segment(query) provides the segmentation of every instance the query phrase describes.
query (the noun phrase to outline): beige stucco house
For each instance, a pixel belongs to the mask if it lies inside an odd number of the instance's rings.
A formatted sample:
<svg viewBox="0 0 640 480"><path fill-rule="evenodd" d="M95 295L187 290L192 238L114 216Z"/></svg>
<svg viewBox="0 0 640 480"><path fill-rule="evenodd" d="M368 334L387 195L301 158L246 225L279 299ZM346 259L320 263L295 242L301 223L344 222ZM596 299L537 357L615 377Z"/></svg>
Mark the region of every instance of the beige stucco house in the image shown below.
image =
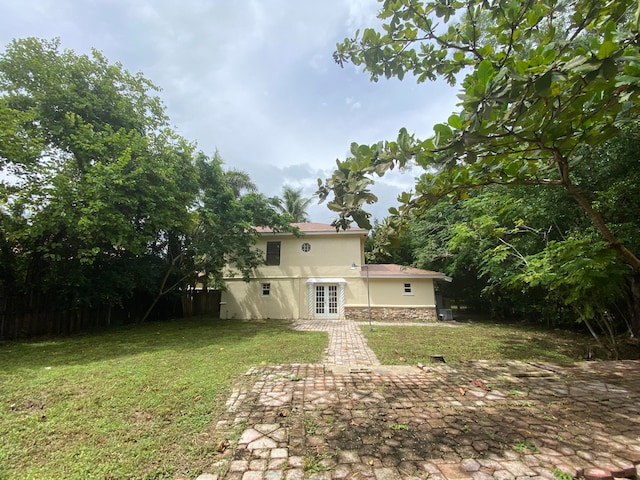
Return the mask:
<svg viewBox="0 0 640 480"><path fill-rule="evenodd" d="M368 319L369 305L373 319L420 320L435 320L436 316L434 280L452 280L441 273L391 264L364 264L364 244L368 231L358 228L338 232L332 225L317 223L297 223L301 236L290 233L279 233L266 229L260 230L261 238L257 246L264 252L266 264L257 268L249 282L230 274L225 279L226 291L222 292L220 318L273 319L309 319L313 318L350 319Z"/></svg>

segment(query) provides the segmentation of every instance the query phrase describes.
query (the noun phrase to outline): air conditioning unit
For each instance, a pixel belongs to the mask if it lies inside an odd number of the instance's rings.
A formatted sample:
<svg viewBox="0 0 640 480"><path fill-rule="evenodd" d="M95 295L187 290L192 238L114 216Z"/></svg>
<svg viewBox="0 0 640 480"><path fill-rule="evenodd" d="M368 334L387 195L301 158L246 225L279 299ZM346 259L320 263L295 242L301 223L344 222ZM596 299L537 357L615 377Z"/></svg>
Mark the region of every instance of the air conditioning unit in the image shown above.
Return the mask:
<svg viewBox="0 0 640 480"><path fill-rule="evenodd" d="M452 321L453 319L452 309L439 309L439 313L438 316L439 320L444 321Z"/></svg>

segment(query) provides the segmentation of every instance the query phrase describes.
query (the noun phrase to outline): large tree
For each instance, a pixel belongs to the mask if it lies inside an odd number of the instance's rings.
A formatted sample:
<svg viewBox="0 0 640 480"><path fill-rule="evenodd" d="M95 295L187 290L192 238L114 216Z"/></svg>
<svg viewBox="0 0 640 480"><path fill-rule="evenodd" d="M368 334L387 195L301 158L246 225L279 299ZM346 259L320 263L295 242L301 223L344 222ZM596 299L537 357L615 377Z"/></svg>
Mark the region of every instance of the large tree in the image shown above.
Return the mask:
<svg viewBox="0 0 640 480"><path fill-rule="evenodd" d="M162 295L196 282L203 273L219 280L224 262L231 259L244 271L258 261L252 246L251 228L256 225L282 224L272 208L265 211L255 192L239 199L217 157L211 162L195 146L170 130L164 108L156 93L158 88L140 74L131 74L118 63L112 64L97 50L86 56L60 47L60 42L29 38L12 41L0 57L0 179L0 288L23 295L27 311L54 298L57 309L81 317L83 309L109 308L122 304L134 295L152 304ZM36 331L26 325L25 332Z"/></svg>
<svg viewBox="0 0 640 480"><path fill-rule="evenodd" d="M368 188L376 175L382 175L390 169L415 164L426 170L416 183L415 193L401 195L401 208L392 211L399 219L424 210L441 197L463 198L468 190L487 184L532 185L563 188L582 210L607 246L633 271L634 291L640 293L640 258L622 240L604 212L592 203L588 185L578 183L572 172L577 164L585 161L584 150L601 144L616 134L622 125L636 121L639 110L640 62L637 3L629 1L573 0L532 0L523 2L508 0L462 0L446 1L384 0L378 17L385 22L379 31L369 28L338 45L335 58L338 63L351 62L364 68L375 82L382 76L403 78L407 74L416 75L418 83L440 77L455 85L461 78L460 111L449 116L447 122L434 126L435 136L421 141L402 128L396 141L384 141L370 146L352 144L352 157L338 163L338 170L319 189L320 198L334 197L328 206L340 214L336 224L343 227L352 219L365 226L369 218L362 205L375 200ZM640 332L640 318L635 318L636 333Z"/></svg>
<svg viewBox="0 0 640 480"><path fill-rule="evenodd" d="M223 170L223 158L216 152L211 158L199 152L194 156L198 182L196 203L191 213L190 229L183 235L169 235L161 266L162 278L155 295L154 304L163 296L180 287L201 285L205 290L211 288L224 289L223 277L224 271L227 267L237 270L248 282L252 270L264 262L264 253L255 247L259 237L255 227L265 226L284 231L290 230L288 217L279 214L270 199L255 191L241 194L244 189L257 190L247 173L237 170ZM151 312L152 304L147 310L145 317Z"/></svg>
<svg viewBox="0 0 640 480"><path fill-rule="evenodd" d="M0 58L0 103L5 112L13 112L0 127L5 132L0 153L3 168L11 177L2 186L3 234L16 258L2 258L5 268L11 263L13 287L25 293L50 293L72 306L84 306L99 303L118 304L139 284L132 259L147 254L151 245L161 243L168 231L185 231L190 220L186 206L193 203L196 191L195 171L192 160L194 147L168 129L162 105L155 93L156 87L140 75L131 75L118 64L111 64L96 50L89 56L59 49L59 42L30 38L11 42ZM111 266L120 272L116 275L109 275Z"/></svg>

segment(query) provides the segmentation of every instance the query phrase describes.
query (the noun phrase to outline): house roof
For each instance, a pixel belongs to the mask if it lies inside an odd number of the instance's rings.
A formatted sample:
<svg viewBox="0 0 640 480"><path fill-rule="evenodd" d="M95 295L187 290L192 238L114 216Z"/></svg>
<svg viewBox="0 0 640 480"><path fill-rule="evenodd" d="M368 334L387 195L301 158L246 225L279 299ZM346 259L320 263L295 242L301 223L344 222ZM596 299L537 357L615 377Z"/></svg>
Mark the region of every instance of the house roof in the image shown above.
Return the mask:
<svg viewBox="0 0 640 480"><path fill-rule="evenodd" d="M304 222L302 223L292 223L291 226L298 228L301 233L308 234L318 234L320 233L325 234L329 233L336 234L354 234L367 235L368 230L357 227L346 230L342 230L336 231L335 227L329 224L312 222ZM256 231L259 233L290 234L289 232L274 232L272 228L268 227L256 227Z"/></svg>
<svg viewBox="0 0 640 480"><path fill-rule="evenodd" d="M369 264L361 266L361 275L366 276L368 272L369 277L380 278L428 278L439 279L451 282L453 279L440 272L421 269L394 264Z"/></svg>

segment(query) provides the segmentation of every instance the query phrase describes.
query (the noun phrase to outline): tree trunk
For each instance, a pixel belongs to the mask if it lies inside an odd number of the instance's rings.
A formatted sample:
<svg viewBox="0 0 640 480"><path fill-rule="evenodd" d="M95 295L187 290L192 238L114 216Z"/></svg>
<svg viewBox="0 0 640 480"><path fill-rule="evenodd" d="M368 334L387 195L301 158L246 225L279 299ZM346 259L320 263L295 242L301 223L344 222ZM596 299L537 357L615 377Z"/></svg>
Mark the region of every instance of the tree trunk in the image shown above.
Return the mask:
<svg viewBox="0 0 640 480"><path fill-rule="evenodd" d="M596 331L595 331L590 322L589 319L585 318L584 322L591 334L595 341L597 342L598 346L604 350L607 350Z"/></svg>
<svg viewBox="0 0 640 480"><path fill-rule="evenodd" d="M185 252L180 253L180 254L173 258L167 269L163 278L158 292L151 304L146 311L144 315L140 321L140 323L144 323L147 319L151 313L153 309L162 296L168 293L181 284L188 276L185 276L175 283L169 287L165 288L170 275L172 272L178 260L182 258Z"/></svg>

